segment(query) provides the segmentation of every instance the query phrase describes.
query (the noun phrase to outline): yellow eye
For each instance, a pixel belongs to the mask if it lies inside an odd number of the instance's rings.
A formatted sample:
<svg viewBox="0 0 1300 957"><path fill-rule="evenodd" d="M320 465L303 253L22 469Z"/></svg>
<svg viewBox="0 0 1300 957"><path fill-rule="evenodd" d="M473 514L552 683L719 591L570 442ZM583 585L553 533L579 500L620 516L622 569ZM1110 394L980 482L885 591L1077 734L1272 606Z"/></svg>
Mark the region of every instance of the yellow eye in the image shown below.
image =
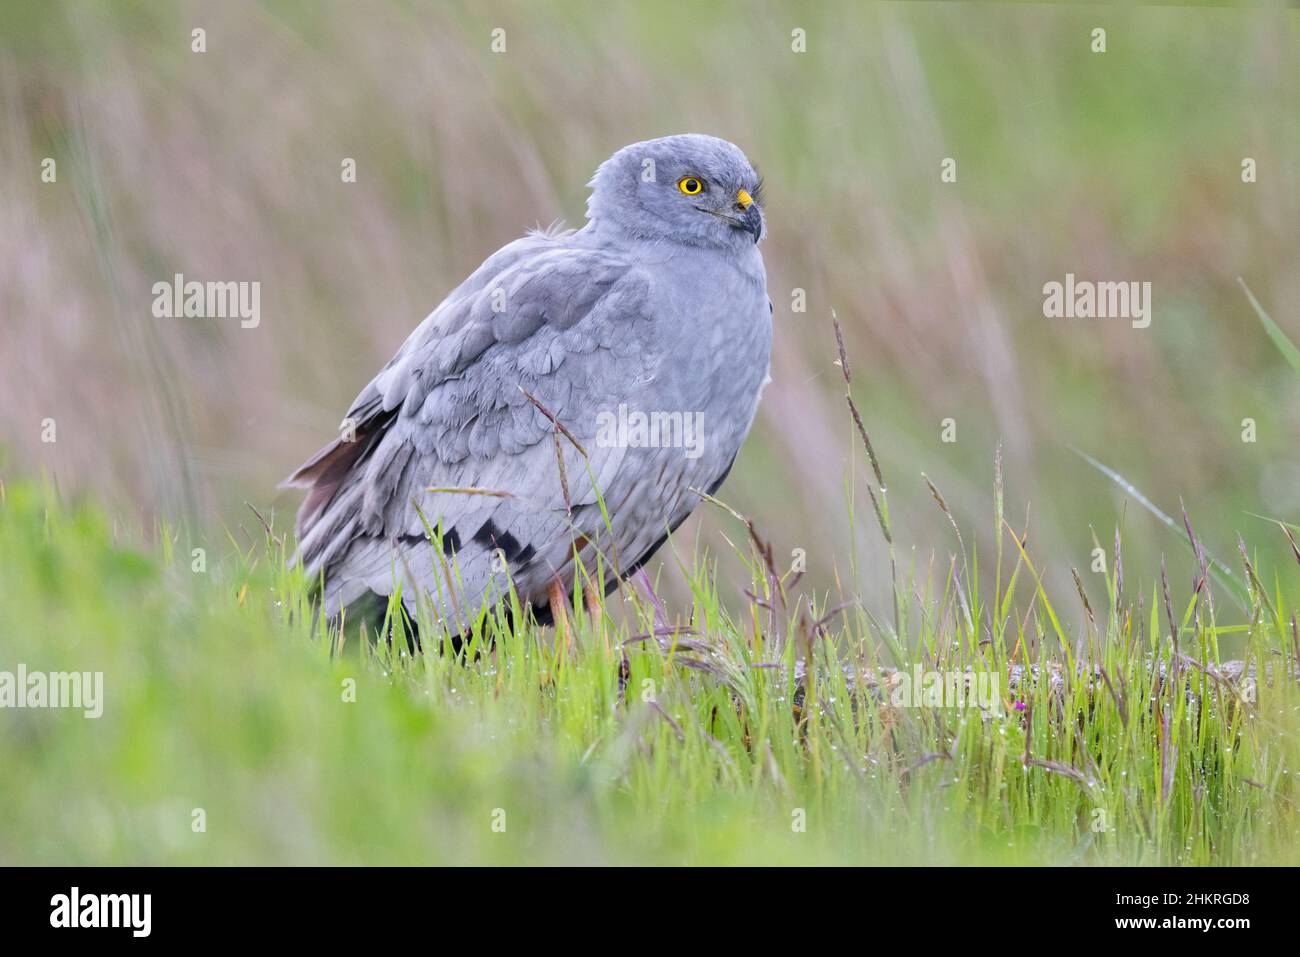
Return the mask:
<svg viewBox="0 0 1300 957"><path fill-rule="evenodd" d="M679 180L677 184L682 193L689 195L695 195L701 193L704 187L702 180L693 176L687 176Z"/></svg>

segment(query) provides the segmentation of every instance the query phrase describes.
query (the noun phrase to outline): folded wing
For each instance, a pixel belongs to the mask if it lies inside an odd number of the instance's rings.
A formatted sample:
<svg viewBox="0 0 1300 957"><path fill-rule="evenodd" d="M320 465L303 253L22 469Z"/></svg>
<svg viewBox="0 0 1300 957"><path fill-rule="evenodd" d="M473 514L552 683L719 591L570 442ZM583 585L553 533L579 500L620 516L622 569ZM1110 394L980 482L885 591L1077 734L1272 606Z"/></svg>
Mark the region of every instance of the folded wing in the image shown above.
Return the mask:
<svg viewBox="0 0 1300 957"><path fill-rule="evenodd" d="M575 540L599 540L604 523L596 497L629 497L639 485L635 455L594 443L598 414L634 397L655 378L657 356L646 276L614 254L573 245L569 235L534 234L504 248L488 260L415 330L400 350L351 405L340 438L319 452L285 482L309 490L298 516L299 558L310 578L324 577L324 606L331 615L367 591L388 595L399 581L409 605L419 589L434 594L439 614L463 616L462 604L500 597L506 571L527 600L570 562ZM541 404L581 442L585 457L566 439L559 439ZM435 530L436 543L426 536L426 520Z"/></svg>

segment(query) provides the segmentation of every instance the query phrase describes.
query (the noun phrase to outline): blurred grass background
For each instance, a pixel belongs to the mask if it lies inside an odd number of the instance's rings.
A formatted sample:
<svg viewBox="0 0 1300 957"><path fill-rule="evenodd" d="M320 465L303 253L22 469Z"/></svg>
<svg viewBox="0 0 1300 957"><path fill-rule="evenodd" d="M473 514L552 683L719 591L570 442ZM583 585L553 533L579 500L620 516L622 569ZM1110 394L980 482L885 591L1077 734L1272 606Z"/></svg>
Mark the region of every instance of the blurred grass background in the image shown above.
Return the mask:
<svg viewBox="0 0 1300 957"><path fill-rule="evenodd" d="M722 494L784 549L806 549L813 582L829 582L855 551L868 603L885 608L890 580L868 508L849 529L842 498L856 456L829 324L832 307L845 324L859 402L883 463L905 562L945 564L954 544L918 473L928 473L985 555L990 553L993 448L1003 442L1010 517L1032 508L1032 541L1058 591L1124 515L1127 575L1149 583L1165 550L1175 573L1191 573L1175 539L1068 448L1096 455L1174 515L1181 497L1207 545L1231 564L1238 529L1292 590L1300 579L1276 530L1248 513L1300 517L1300 411L1296 379L1261 329L1235 279L1241 275L1281 326L1300 340L1300 81L1295 10L987 4L588 3L7 2L0 7L0 440L4 476L50 473L65 490L93 490L130 525L149 530L160 517L213 531L249 520L242 503L295 508L273 485L333 433L350 400L426 313L488 254L536 223L581 222L587 180L597 164L624 143L675 132L704 131L737 141L766 176L770 238L765 248L777 326L773 374L754 433ZM1042 318L1042 286L1071 272L1082 279L1152 281L1153 324ZM151 285L180 272L188 279L261 281L262 323L153 318ZM682 529L716 541L709 515ZM957 159L957 183L940 183L942 158ZM41 159L57 159L57 183L40 182ZM1092 28L1107 29L1107 53L1090 52ZM342 158L357 160L357 183L340 182ZM1241 182L1242 157L1257 160L1258 182ZM192 28L206 29L207 53L190 52ZM940 442L941 419L956 419L957 442ZM1258 422L1258 443L1240 441L1245 417ZM57 420L57 443L40 442L44 418ZM791 52L792 29L806 30L807 53ZM807 312L791 312L793 289L806 290ZM489 48L495 27L506 30L506 53ZM747 580L722 554L721 576Z"/></svg>

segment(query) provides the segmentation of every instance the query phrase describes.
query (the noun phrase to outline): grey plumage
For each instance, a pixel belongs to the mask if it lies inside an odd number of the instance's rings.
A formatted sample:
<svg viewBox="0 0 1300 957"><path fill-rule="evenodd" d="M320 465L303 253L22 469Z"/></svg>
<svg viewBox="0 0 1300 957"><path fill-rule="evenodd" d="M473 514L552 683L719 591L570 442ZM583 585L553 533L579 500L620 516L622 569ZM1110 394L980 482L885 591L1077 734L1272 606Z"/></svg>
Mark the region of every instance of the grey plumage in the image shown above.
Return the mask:
<svg viewBox="0 0 1300 957"><path fill-rule="evenodd" d="M756 245L764 230L756 173L737 146L693 133L634 144L614 154L593 177L587 225L578 231L536 231L494 253L416 328L395 356L355 400L344 421L344 432L285 482L310 491L298 514L299 558L311 579L324 578L323 606L330 615L368 592L388 596L399 583L408 610L428 596L434 612L456 632L486 602L502 598L511 581L525 602L543 603L552 580L573 587L575 545L589 573L604 555L607 588L640 564L700 501L696 492L721 484L751 424L769 368L772 327L764 266ZM703 425L702 440L694 447L655 447L611 433L609 425L654 412ZM579 452L538 405L564 426L587 454ZM434 527L437 544L426 535L425 518Z"/></svg>

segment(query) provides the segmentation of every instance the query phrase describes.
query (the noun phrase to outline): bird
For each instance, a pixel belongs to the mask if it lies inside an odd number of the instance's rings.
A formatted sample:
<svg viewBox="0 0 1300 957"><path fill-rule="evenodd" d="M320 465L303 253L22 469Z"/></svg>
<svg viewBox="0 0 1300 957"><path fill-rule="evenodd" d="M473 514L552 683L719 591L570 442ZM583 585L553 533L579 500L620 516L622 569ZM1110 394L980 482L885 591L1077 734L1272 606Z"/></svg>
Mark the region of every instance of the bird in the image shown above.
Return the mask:
<svg viewBox="0 0 1300 957"><path fill-rule="evenodd" d="M492 254L426 317L352 403L335 437L281 484L307 490L297 514L295 555L327 616L397 593L412 622L422 601L450 635L466 634L480 612L514 595L545 624L556 624L575 588L604 596L645 565L703 499L718 492L753 424L762 391L770 380L773 314L760 242L767 236L760 178L739 146L712 136L689 132L623 146L598 167L589 184L585 226L536 228Z"/></svg>

